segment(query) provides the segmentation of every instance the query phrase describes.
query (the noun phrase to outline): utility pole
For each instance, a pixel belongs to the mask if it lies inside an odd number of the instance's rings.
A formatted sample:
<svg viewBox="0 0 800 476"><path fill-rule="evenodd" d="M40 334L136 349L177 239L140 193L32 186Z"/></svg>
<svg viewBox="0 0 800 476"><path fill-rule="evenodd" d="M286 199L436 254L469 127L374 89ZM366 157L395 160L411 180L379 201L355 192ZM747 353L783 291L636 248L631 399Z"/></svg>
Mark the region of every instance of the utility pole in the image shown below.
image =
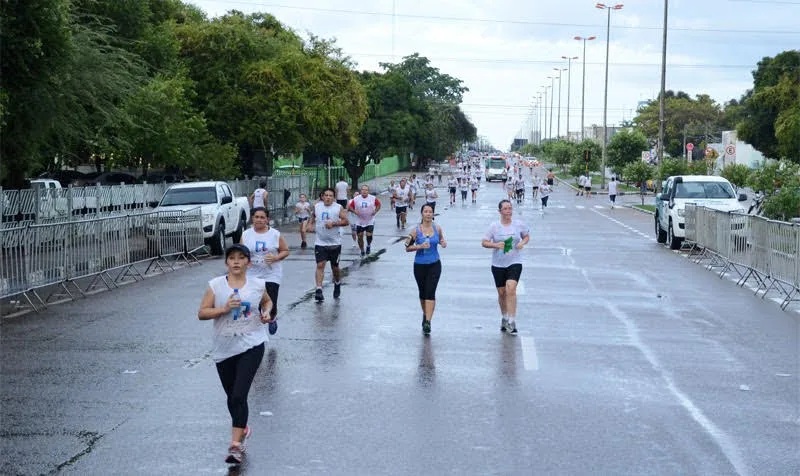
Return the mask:
<svg viewBox="0 0 800 476"><path fill-rule="evenodd" d="M664 0L663 38L662 45L661 85L661 88L659 104L659 131L657 157L658 163L660 163L663 157L665 120L665 89L666 67L667 32L668 8L668 0ZM684 151L685 149L685 137L684 139Z"/></svg>
<svg viewBox="0 0 800 476"><path fill-rule="evenodd" d="M555 81L555 77L548 77L548 79L551 79L551 87L550 85L551 91L550 112L550 124L549 135L552 139L552 133L553 111L553 99L554 94L551 93L554 89Z"/></svg>
<svg viewBox="0 0 800 476"><path fill-rule="evenodd" d="M552 68L558 72L558 84L559 86L558 91L559 91L558 95L559 97L558 102L557 125L557 135L556 139L560 141L560 118L562 89L561 86L562 72L567 68Z"/></svg>
<svg viewBox="0 0 800 476"><path fill-rule="evenodd" d="M603 135L602 148L601 171L601 190L605 188L605 172L608 136L607 131L607 110L608 88L608 67L610 40L610 18L611 10L619 10L623 8L623 4L617 4L613 6L607 6L602 3L597 3L596 8L607 10L607 43L606 47L604 101L603 116Z"/></svg>
<svg viewBox="0 0 800 476"><path fill-rule="evenodd" d="M596 39L596 36L585 37L579 36L575 36L574 39L576 40L583 41L583 55L582 78L582 89L581 112L581 141L583 142L585 139L584 119L585 99L585 81L586 59L586 41L590 41Z"/></svg>
<svg viewBox="0 0 800 476"><path fill-rule="evenodd" d="M566 126L567 134L567 140L569 140L570 126L569 128L570 118L570 103L571 69L571 61L578 58L577 56L571 57L562 56L562 59L568 59L568 86L567 109L567 122Z"/></svg>

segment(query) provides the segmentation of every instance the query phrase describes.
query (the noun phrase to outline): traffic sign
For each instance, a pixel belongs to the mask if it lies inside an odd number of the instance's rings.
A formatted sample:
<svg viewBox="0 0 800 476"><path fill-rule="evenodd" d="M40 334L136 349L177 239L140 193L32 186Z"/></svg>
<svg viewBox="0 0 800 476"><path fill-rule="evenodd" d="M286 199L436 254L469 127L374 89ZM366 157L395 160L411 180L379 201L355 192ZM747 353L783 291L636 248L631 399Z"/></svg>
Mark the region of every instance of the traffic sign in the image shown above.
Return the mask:
<svg viewBox="0 0 800 476"><path fill-rule="evenodd" d="M642 161L647 161L650 159L651 155L649 151L642 151L641 155Z"/></svg>
<svg viewBox="0 0 800 476"><path fill-rule="evenodd" d="M686 144L686 148L688 151L692 151L694 147L694 144L692 143L688 143Z"/></svg>
<svg viewBox="0 0 800 476"><path fill-rule="evenodd" d="M735 145L731 144L725 148L726 155L730 156L734 156L736 153L736 149Z"/></svg>

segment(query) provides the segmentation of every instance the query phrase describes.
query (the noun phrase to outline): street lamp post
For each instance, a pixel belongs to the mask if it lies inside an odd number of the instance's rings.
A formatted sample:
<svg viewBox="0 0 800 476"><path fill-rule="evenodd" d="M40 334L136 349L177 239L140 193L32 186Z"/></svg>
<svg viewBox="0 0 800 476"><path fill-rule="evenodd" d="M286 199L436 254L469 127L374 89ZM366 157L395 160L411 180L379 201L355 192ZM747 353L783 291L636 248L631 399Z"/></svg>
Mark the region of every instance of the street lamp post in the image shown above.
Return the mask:
<svg viewBox="0 0 800 476"><path fill-rule="evenodd" d="M582 90L581 113L581 141L585 140L584 125L584 117L585 95L585 75L586 53L586 41L590 41L596 39L596 36L585 37L579 36L575 36L574 39L576 40L583 41L583 54L582 77Z"/></svg>
<svg viewBox="0 0 800 476"><path fill-rule="evenodd" d="M619 10L623 8L623 4L616 4L612 6L608 6L602 3L597 3L595 8L607 10L607 42L606 49L605 72L604 100L603 117L603 132L601 170L601 190L605 188L605 175L606 153L608 137L607 132L607 116L608 82L608 67L610 36L610 15L612 10Z"/></svg>
<svg viewBox="0 0 800 476"><path fill-rule="evenodd" d="M560 141L560 122L561 100L561 84L562 72L567 68L552 68L558 72L558 85L559 83L558 94L559 97L558 102L557 125L557 134L556 139Z"/></svg>
<svg viewBox="0 0 800 476"><path fill-rule="evenodd" d="M567 140L571 140L569 135L570 129L569 125L570 123L570 106L571 84L571 60L579 58L576 56L572 57L562 56L562 59L566 59L568 62L568 69L567 67L568 75L567 112L567 122L566 124Z"/></svg>
<svg viewBox="0 0 800 476"><path fill-rule="evenodd" d="M553 111L553 102L554 96L553 92L555 84L555 77L548 77L546 78L551 80L551 85L549 86L551 90L550 101L550 120L549 137L552 138L552 133Z"/></svg>

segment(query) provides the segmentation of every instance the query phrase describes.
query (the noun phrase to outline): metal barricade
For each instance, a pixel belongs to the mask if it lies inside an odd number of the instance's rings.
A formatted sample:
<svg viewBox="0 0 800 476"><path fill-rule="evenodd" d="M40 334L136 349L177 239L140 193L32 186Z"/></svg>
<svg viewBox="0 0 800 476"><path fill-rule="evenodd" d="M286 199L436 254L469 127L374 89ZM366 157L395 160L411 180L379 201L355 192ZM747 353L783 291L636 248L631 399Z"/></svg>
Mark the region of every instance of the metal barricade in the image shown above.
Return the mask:
<svg viewBox="0 0 800 476"><path fill-rule="evenodd" d="M25 253L26 239L29 235L29 227L27 224L23 226L0 228L0 246L2 246L0 258L0 298L17 295L28 290Z"/></svg>
<svg viewBox="0 0 800 476"><path fill-rule="evenodd" d="M199 250L205 247L204 239L201 208L200 207L183 212L183 219L185 242L186 246L185 251L189 256L194 257L194 254Z"/></svg>
<svg viewBox="0 0 800 476"><path fill-rule="evenodd" d="M687 242L696 243L697 241L697 233L696 229L697 217L697 208L695 204L691 203L685 205L685 239Z"/></svg>

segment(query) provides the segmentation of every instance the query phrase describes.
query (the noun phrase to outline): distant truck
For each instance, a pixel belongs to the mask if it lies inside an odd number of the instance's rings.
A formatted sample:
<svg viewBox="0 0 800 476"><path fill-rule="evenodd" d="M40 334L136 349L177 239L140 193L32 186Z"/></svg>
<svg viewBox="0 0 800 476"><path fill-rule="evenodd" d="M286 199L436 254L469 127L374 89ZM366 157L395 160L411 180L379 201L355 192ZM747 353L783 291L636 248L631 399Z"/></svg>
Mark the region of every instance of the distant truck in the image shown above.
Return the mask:
<svg viewBox="0 0 800 476"><path fill-rule="evenodd" d="M155 211L186 211L200 207L201 211L204 241L210 248L212 255L220 255L224 253L226 237L230 236L234 242L239 242L250 217L250 210L247 197L234 197L230 187L227 183L218 181L199 182L175 184L169 187L155 209ZM161 233L170 232L170 223L162 223L159 220ZM155 230L150 229L147 234L154 235Z"/></svg>
<svg viewBox="0 0 800 476"><path fill-rule="evenodd" d="M507 173L508 168L506 160L503 156L491 156L485 160L485 177L487 182L494 180L498 180L505 181L507 177L508 171Z"/></svg>

